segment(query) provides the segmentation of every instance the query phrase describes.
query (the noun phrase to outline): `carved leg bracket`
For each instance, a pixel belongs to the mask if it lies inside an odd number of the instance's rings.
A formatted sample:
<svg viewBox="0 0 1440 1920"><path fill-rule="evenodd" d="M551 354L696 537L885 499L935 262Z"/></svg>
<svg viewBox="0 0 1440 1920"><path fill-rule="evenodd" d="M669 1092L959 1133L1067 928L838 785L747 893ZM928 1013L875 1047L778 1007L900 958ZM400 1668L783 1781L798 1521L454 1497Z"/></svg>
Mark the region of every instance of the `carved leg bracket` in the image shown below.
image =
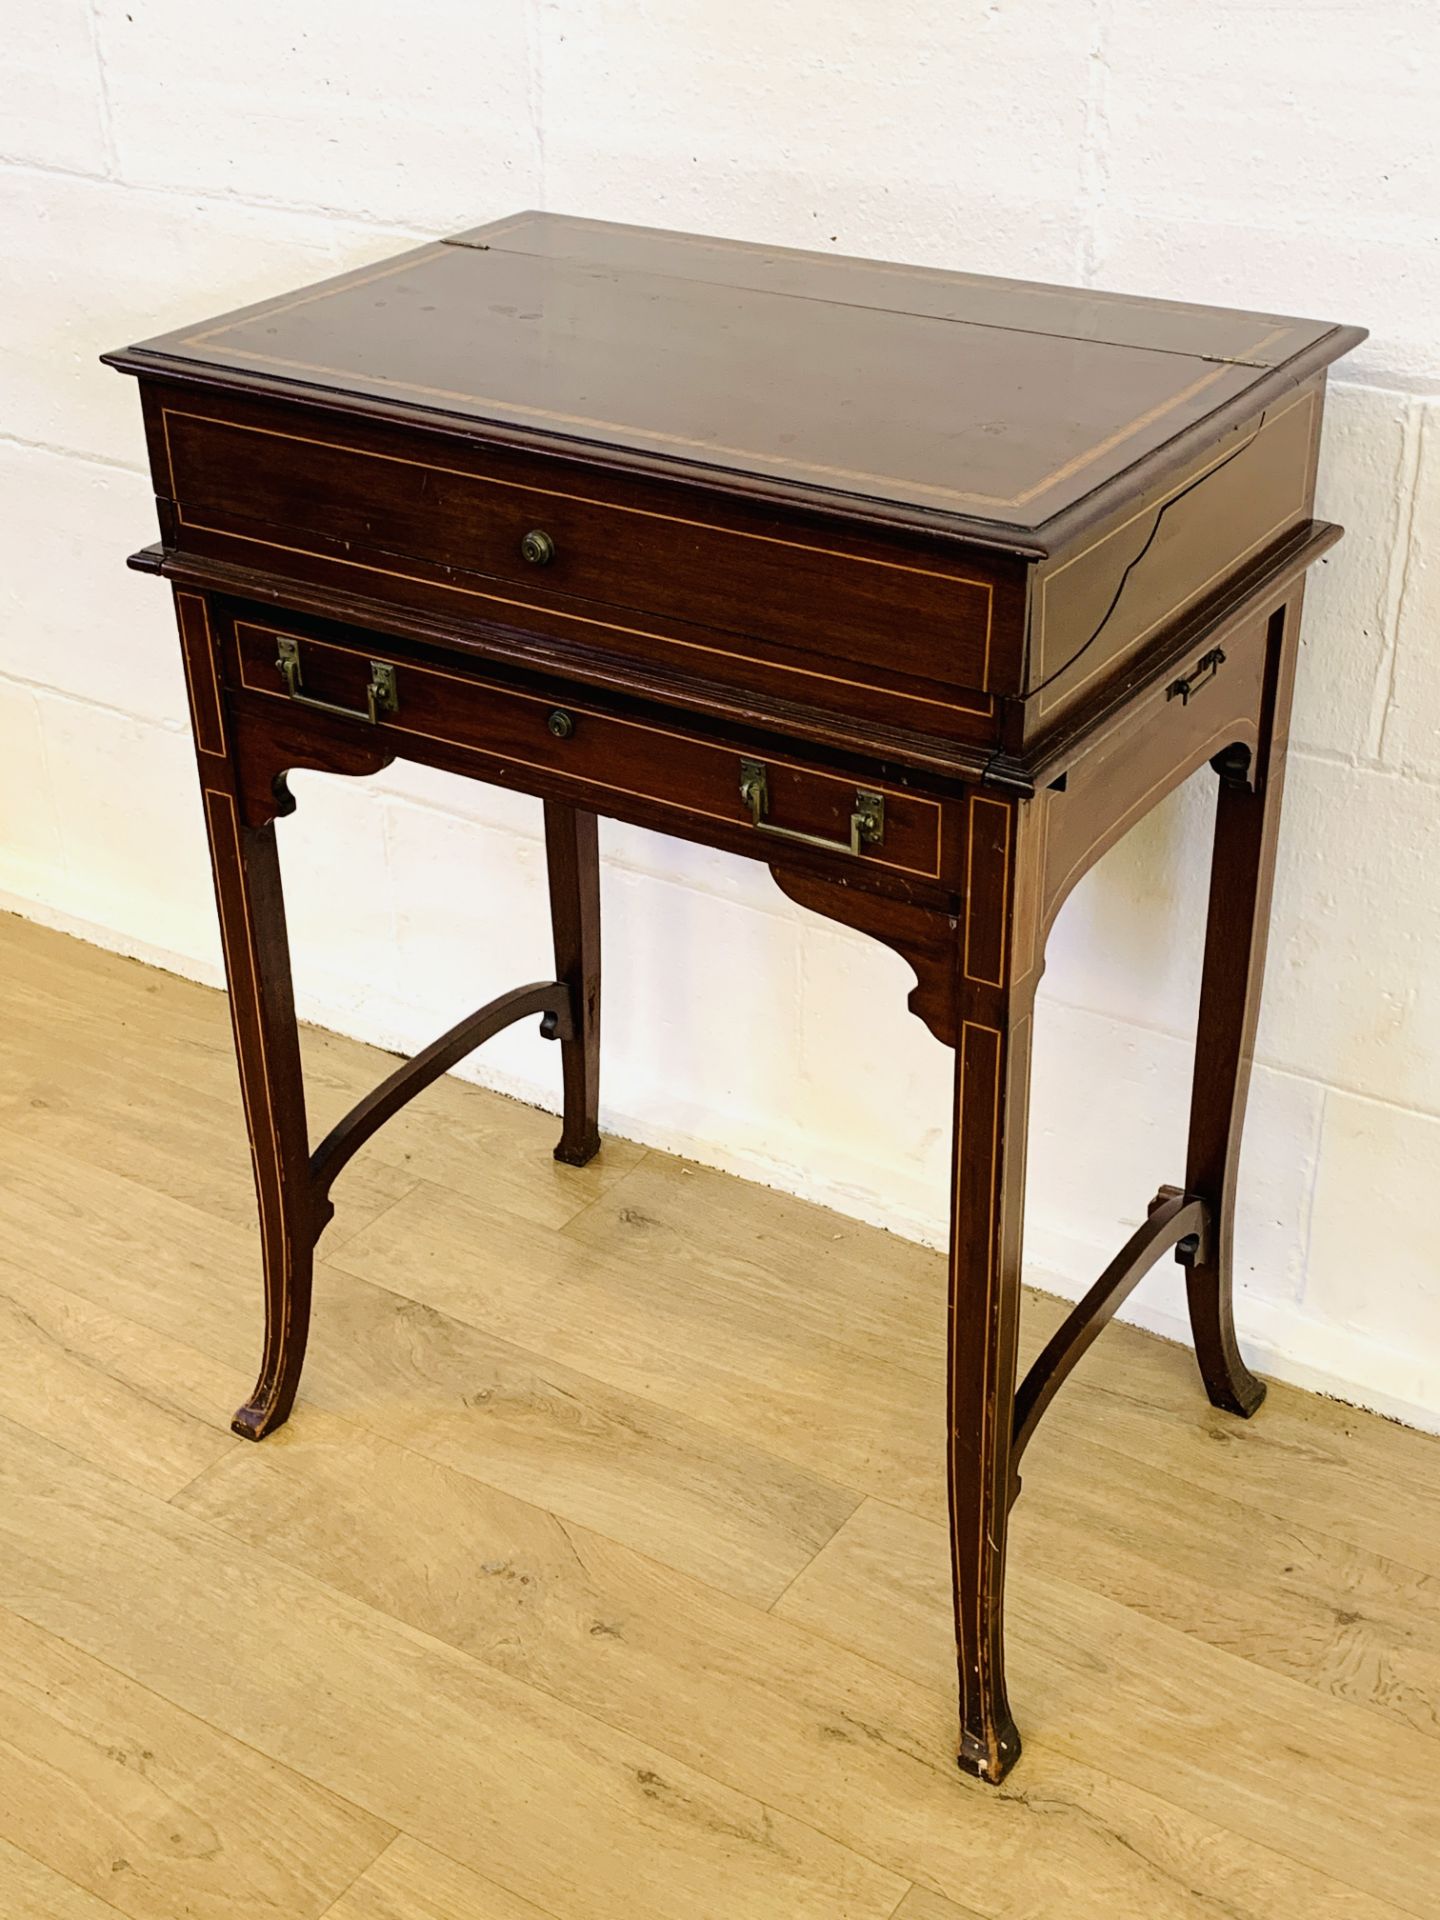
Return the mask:
<svg viewBox="0 0 1440 1920"><path fill-rule="evenodd" d="M805 870L773 865L770 871L783 892L799 904L820 915L853 928L898 952L913 968L918 982L908 995L908 1008L943 1044L954 1047L958 1035L955 945L960 923L958 916L892 899Z"/></svg>

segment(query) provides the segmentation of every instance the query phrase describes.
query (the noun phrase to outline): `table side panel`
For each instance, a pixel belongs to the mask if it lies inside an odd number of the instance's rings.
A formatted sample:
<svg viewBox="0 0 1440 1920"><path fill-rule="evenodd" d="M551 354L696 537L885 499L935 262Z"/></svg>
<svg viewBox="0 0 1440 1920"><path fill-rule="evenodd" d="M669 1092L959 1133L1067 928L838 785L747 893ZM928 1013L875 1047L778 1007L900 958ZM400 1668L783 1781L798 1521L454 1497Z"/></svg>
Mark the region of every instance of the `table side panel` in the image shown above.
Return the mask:
<svg viewBox="0 0 1440 1920"><path fill-rule="evenodd" d="M1078 548L1038 567L1033 580L1026 736L1031 737L1169 627L1189 608L1310 518L1325 379L1321 374L1269 411L1239 428L1178 477L1125 507Z"/></svg>
<svg viewBox="0 0 1440 1920"><path fill-rule="evenodd" d="M1132 701L1123 714L1077 755L1058 790L1044 790L1036 799L1044 807L1040 909L1042 930L1048 928L1071 890L1101 855L1196 769L1233 742L1256 747L1264 702L1268 638L1273 614L1263 612L1224 636L1223 660L1213 672L1197 672L1208 650L1203 642L1186 670L1196 685L1186 696L1178 688L1186 674L1158 683Z"/></svg>

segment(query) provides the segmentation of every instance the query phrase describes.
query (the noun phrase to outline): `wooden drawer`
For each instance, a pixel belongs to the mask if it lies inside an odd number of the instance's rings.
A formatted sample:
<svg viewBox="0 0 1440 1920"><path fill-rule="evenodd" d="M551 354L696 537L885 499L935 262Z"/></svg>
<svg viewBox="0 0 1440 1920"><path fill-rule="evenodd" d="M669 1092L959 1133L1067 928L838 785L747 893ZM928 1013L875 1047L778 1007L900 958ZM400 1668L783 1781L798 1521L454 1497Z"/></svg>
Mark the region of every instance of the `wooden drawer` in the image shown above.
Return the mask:
<svg viewBox="0 0 1440 1920"><path fill-rule="evenodd" d="M384 739L399 756L445 763L449 749L466 756L466 770L494 783L533 787L537 774L553 776L598 811L627 811L622 802L635 800L663 826L712 823L710 836L765 859L799 835L817 836L839 857L916 881L955 883L943 828L948 803L897 784L818 768L789 753L750 753L660 724L515 690L403 654L379 638L321 639L293 628L237 618L225 666L230 685L310 720L321 702L335 724L366 738ZM848 849L859 816L858 852ZM610 795L620 797L620 807L606 807Z"/></svg>
<svg viewBox="0 0 1440 1920"><path fill-rule="evenodd" d="M158 470L169 476L180 546L380 598L538 630L579 650L596 648L775 697L948 736L987 738L996 692L1016 681L1023 624L1023 568L942 541L813 524L744 502L706 502L663 486L506 449L437 441L377 423L347 425L262 403L207 402L193 394L156 401ZM525 558L527 534L550 556L539 564Z"/></svg>

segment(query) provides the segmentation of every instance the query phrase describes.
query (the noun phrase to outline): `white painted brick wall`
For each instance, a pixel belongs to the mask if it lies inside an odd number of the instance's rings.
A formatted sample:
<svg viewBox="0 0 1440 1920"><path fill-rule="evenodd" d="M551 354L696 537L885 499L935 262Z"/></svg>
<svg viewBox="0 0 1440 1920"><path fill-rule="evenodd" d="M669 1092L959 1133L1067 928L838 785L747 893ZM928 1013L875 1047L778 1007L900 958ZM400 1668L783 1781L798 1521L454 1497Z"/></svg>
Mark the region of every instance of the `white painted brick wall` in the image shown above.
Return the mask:
<svg viewBox="0 0 1440 1920"><path fill-rule="evenodd" d="M426 6L202 0L10 0L0 97L0 894L23 911L214 980L218 954L167 595L121 565L153 532L134 388L95 365L104 349L525 204L840 250L1357 320L1373 331L1332 392L1319 503L1350 535L1313 579L1238 1239L1242 1327L1262 1366L1440 1427L1440 1247L1430 1201L1440 1175L1440 239L1439 20L1431 0L1284 7L1224 0L911 0L853 8L689 0L431 0ZM606 825L607 1113L611 1126L935 1239L943 1222L949 1061L903 1006L910 974L898 957L792 907L755 865ZM1179 1174L1212 793L1202 778L1157 811L1079 888L1056 927L1038 1029L1029 1242L1036 1277L1072 1292L1088 1282L1161 1181ZM301 1008L316 1020L408 1048L487 994L547 967L539 803L400 766L367 783L297 776L300 811L282 826ZM556 1059L532 1032L511 1032L476 1062L490 1082L554 1103ZM1178 1275L1162 1268L1135 1298L1140 1318L1178 1332Z"/></svg>

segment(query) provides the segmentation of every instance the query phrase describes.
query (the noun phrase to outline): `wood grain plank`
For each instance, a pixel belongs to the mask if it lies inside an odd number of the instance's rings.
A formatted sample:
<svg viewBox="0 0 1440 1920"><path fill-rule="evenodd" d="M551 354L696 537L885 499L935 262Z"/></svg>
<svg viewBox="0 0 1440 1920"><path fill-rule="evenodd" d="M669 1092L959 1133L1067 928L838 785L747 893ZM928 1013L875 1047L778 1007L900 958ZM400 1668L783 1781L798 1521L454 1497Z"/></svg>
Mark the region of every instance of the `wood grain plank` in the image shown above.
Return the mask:
<svg viewBox="0 0 1440 1920"><path fill-rule="evenodd" d="M345 1285L336 1277L317 1323L312 1392L316 1402L492 1485L531 1500L747 1599L767 1605L853 1511L859 1495L707 1423L610 1388L581 1373L483 1334L424 1305L351 1278Z"/></svg>
<svg viewBox="0 0 1440 1920"><path fill-rule="evenodd" d="M1008 1662L1013 1696L1022 1702L1031 1739L1097 1762L1140 1789L1163 1781L1164 1796L1193 1814L1316 1868L1353 1889L1422 1915L1440 1849L1440 1742L1396 1725L1369 1709L1333 1700L1151 1621L1070 1581L1031 1573L1014 1577L1009 1596ZM945 1529L870 1500L783 1597L776 1610L903 1674L931 1673L954 1658Z"/></svg>
<svg viewBox="0 0 1440 1920"><path fill-rule="evenodd" d="M143 1076L109 1070L102 1055L89 1060L71 1050L60 1064L52 1056L36 1061L16 1100L0 1100L0 1124L19 1124L36 1144L51 1146L72 1158L118 1173L238 1226L250 1226L257 1209L237 1080L222 1093L208 1096L154 1070ZM373 1156L367 1165L345 1169L335 1188L336 1217L327 1230L327 1244L340 1244L412 1189L416 1178L402 1167ZM21 1066L11 1051L8 1065L12 1079Z"/></svg>
<svg viewBox="0 0 1440 1920"><path fill-rule="evenodd" d="M1029 1476L1046 1451L1102 1443L1127 1461L1142 1459L1196 1488L1430 1573L1440 1573L1440 1534L1433 1517L1440 1500L1440 1439L1275 1382L1262 1416L1246 1424L1207 1406L1191 1349L1116 1322L1085 1360L1050 1412L1026 1467ZM787 1196L652 1151L642 1167L566 1228L563 1235L643 1271L651 1288L708 1288L759 1315L768 1300L796 1332L797 1353L811 1330L853 1344L869 1367L876 1353L925 1380L943 1381L944 1347L934 1330L944 1302L943 1256ZM1022 1365L1032 1358L1069 1309L1067 1301L1027 1288L1021 1332ZM922 1488L909 1500L917 1512L938 1515L935 1492ZM1183 1297L1183 1276L1174 1270L1177 1305ZM900 1490L893 1484L881 1496L896 1502Z"/></svg>
<svg viewBox="0 0 1440 1920"><path fill-rule="evenodd" d="M1440 1443L1276 1384L1262 1419L1243 1427L1204 1406L1188 1351L1118 1324L1111 1328L1050 1414L1032 1463L1049 1442L1105 1435L1126 1457L1145 1457L1193 1485L1432 1573L1440 1573L1440 1540L1432 1518L1440 1495ZM889 1327L891 1348L910 1370L925 1375L937 1366L929 1331L941 1292L939 1256L794 1200L652 1153L608 1209L599 1205L574 1223L573 1236L664 1275L682 1264L695 1284L740 1286L747 1271L789 1311L868 1333ZM214 1084L233 1099L234 1071L222 995L7 915L4 928L8 969L50 1047L58 1008L69 1033L78 1021L96 1044L115 1048L117 1029L144 1043L147 1062L159 1054L185 1085ZM390 1057L313 1030L306 1035L307 1070L338 1112ZM431 1091L537 1129L534 1146L544 1178L569 1180L590 1170L544 1168L551 1119L458 1082ZM1064 1311L1063 1303L1030 1293L1021 1339L1032 1352ZM934 1513L939 1479L915 1496L916 1511ZM502 1204L523 1215L525 1205L507 1190ZM248 1172L239 1183L242 1205L249 1208Z"/></svg>
<svg viewBox="0 0 1440 1920"><path fill-rule="evenodd" d="M16 995L19 1043L0 1064L0 1125L25 1120L27 1130L72 1154L102 1151L105 1165L246 1225L255 1211L226 1003L222 994L21 921L6 929L7 987ZM552 1157L560 1123L554 1115L447 1076L384 1128L337 1187L338 1214L325 1243L333 1246L406 1190L420 1171L489 1197L519 1216L558 1228L640 1164L645 1148L608 1136L598 1158L582 1169L558 1165ZM301 1032L312 1140L318 1141L350 1106L393 1069L399 1056L305 1025ZM143 1075L116 1065L117 1030L145 1057ZM186 1149L186 1129L203 1129L205 1150ZM67 1039L58 1051L53 1036L62 1022Z"/></svg>
<svg viewBox="0 0 1440 1920"><path fill-rule="evenodd" d="M1079 1445L1104 1445L1127 1462L1144 1459L1194 1488L1430 1573L1440 1573L1440 1535L1433 1518L1440 1501L1440 1436L1423 1434L1276 1381L1261 1417L1245 1424L1207 1405L1190 1348L1115 1322L1085 1360L1048 1415L1026 1469L1030 1476L1054 1439L1057 1454ZM642 1271L650 1288L707 1288L758 1316L770 1302L780 1323L794 1327L798 1353L811 1332L853 1344L868 1368L877 1355L926 1381L944 1381L944 1342L934 1331L944 1312L944 1256L790 1197L652 1151L643 1166L563 1231L565 1235ZM1021 1330L1021 1365L1028 1364L1069 1310L1069 1302L1027 1287ZM938 1518L938 1485L912 1487L906 1477L880 1496ZM902 1446L904 1430L920 1439L925 1402L919 1399L892 1442ZM1183 1299L1183 1276L1173 1271L1176 1305Z"/></svg>
<svg viewBox="0 0 1440 1920"><path fill-rule="evenodd" d="M775 1597L853 1510L859 1495L701 1420L620 1392L333 1267L320 1269L304 1396L524 1497L542 1497L559 1512L764 1604ZM0 1129L5 1171L0 1187L0 1232L28 1271L38 1267L84 1298L100 1301L243 1372L258 1354L261 1316L257 1238L116 1175L82 1165Z"/></svg>
<svg viewBox="0 0 1440 1920"><path fill-rule="evenodd" d="M934 1520L943 1518L943 1392L937 1362L918 1364L927 1326L934 1354L943 1355L944 1285L937 1257L913 1247L892 1265L893 1238L849 1223L836 1251L804 1256L804 1235L819 1232L818 1210L736 1182L728 1227L717 1198L701 1199L704 1233L681 1227L690 1192L710 1183L655 1152L640 1169L555 1237L426 1182L336 1254L343 1267L664 1406L685 1408L717 1426L756 1437L775 1454ZM1191 1352L1126 1327L1112 1326L1047 1415L1025 1469L1034 1478L1055 1458L1070 1465L1067 1487L1095 1473L1103 1485L1125 1487L1138 1460L1191 1490L1198 1538L1264 1513L1273 1536L1294 1525L1430 1575L1440 1572L1440 1441L1277 1385L1261 1418L1244 1424L1207 1406ZM1065 1311L1063 1302L1027 1295L1022 1347L1032 1355ZM1264 1578L1241 1554L1236 1567L1239 1593ZM465 1263L483 1245L485 1284L471 1285ZM891 1313L899 1332L893 1345L880 1332ZM1366 1682L1358 1670L1342 1691L1359 1694ZM1373 1696L1396 1692L1377 1671Z"/></svg>
<svg viewBox="0 0 1440 1920"><path fill-rule="evenodd" d="M565 1228L563 1237L671 1289L683 1273L685 1285L710 1288L733 1310L778 1317L804 1339L814 1335L842 1343L868 1368L878 1353L930 1383L945 1381L945 1255L793 1196L654 1150L644 1162Z"/></svg>
<svg viewBox="0 0 1440 1920"><path fill-rule="evenodd" d="M825 1326L814 1302L793 1319L781 1306L703 1283L704 1269L657 1260L641 1263L541 1229L425 1182L335 1253L335 1265L658 1405L691 1413L732 1434L749 1436L798 1468L824 1471L848 1487L889 1496L931 1514L943 1511L944 1400L942 1388L895 1364L878 1343L863 1364L853 1343ZM934 1337L943 1339L943 1292L936 1292Z"/></svg>
<svg viewBox="0 0 1440 1920"><path fill-rule="evenodd" d="M916 1888L911 1890L897 1909L893 1920L979 1920L978 1909L963 1908L925 1889ZM1072 1907L1071 1912L1080 1911Z"/></svg>
<svg viewBox="0 0 1440 1920"><path fill-rule="evenodd" d="M1253 1507L1213 1485L1199 1485L1138 1459L1122 1459L1103 1441L1071 1434L1053 1445L1041 1437L1026 1458L1024 1493L1015 1510L1011 1536L1013 1579L1023 1582L1032 1572L1073 1580L1081 1567L1086 1588L1214 1647L1335 1697L1365 1705L1432 1737L1440 1737L1440 1580L1401 1561L1283 1516L1259 1519Z"/></svg>
<svg viewBox="0 0 1440 1920"><path fill-rule="evenodd" d="M546 1912L402 1833L326 1913L325 1920L551 1920Z"/></svg>
<svg viewBox="0 0 1440 1920"><path fill-rule="evenodd" d="M1107 1889L1107 1914L1140 1920L1199 1913L1197 1883L1232 1916L1356 1915L1355 1894L1266 1846L1244 1840L1032 1739L1016 1792L978 1792L955 1768L951 1659L938 1660L923 1686L908 1683L808 1630L745 1605L528 1504L500 1496L376 1436L311 1411L260 1449L221 1463L179 1496L179 1504L347 1593L664 1750L667 1754L816 1827L906 1877L1005 1920L1051 1910L1065 1886Z"/></svg>
<svg viewBox="0 0 1440 1920"><path fill-rule="evenodd" d="M4 1751L0 1837L134 1920L252 1920L260 1914L291 1920L319 1915L393 1837L393 1828L223 1734L13 1613L0 1609L0 1735Z"/></svg>
<svg viewBox="0 0 1440 1920"><path fill-rule="evenodd" d="M88 1025L78 1032L54 985L33 995L25 1023L9 1037L0 1066L0 1123L84 1162L122 1174L237 1225L249 1226L256 1216L256 1200L224 998L212 994L204 1007L203 1046L163 1032L153 996L142 995L138 1012L112 990L88 995ZM401 1197L415 1182L402 1166L376 1159L363 1170L349 1169L335 1190L337 1216L329 1231L337 1243ZM116 1049L116 1031L125 1032L137 1052L144 1046L143 1070ZM319 1105L344 1110L346 1098L322 1095ZM57 1048L54 1036L63 1023L65 1042Z"/></svg>
<svg viewBox="0 0 1440 1920"><path fill-rule="evenodd" d="M1275 1409L1297 1448L1320 1431L1346 1447L1357 1417L1278 1386L1263 1418L1248 1428L1206 1406L1190 1351L1117 1326L1085 1364L1074 1409L1058 1409L1028 1457L1012 1552L1015 1580L1033 1566L1061 1575L1083 1563L1088 1587L1257 1664L1382 1710L1423 1731L1440 1731L1440 1587L1432 1576L1347 1539L1364 1504L1356 1476L1330 1530L1297 1524L1280 1506L1265 1527L1224 1475L1190 1471L1194 1457L1270 1446L1265 1427ZM761 1188L734 1192L735 1182L657 1155L561 1233L632 1269L634 1277L581 1268L598 1296L583 1303L581 1324L615 1326L621 1345L620 1379L664 1378L692 1388L691 1367L710 1378L728 1356L723 1328L738 1329L768 1356L760 1371L770 1445L785 1401L770 1379L843 1388L809 1374L815 1357L852 1343L870 1394L858 1432L835 1429L825 1403L795 1411L802 1449L810 1434L852 1479L853 1447L874 1445L885 1471L884 1498L936 1519L943 1511L936 1457L943 1287L939 1257L914 1248L897 1260L873 1230L846 1223L828 1236L824 1211ZM1111 1443L1106 1407L1138 1377L1151 1381L1155 1423L1165 1423L1171 1472L1153 1466L1157 1435L1125 1456ZM553 1261L526 1260L514 1249L519 1285L541 1274L559 1299L552 1325L548 1306L508 1323L536 1345L570 1351L563 1305L578 1283L556 1284ZM1427 1485L1431 1438L1362 1419L1376 1475L1402 1450ZM1064 1304L1033 1295L1026 1302L1026 1348L1033 1353L1063 1314ZM663 1320L676 1296L689 1327L664 1343L674 1358L655 1360L645 1337L650 1318ZM1374 1495L1399 1523L1386 1536L1404 1547L1419 1506L1381 1485ZM910 1383L929 1352L934 1385L918 1393ZM352 1251L389 1246L385 1225ZM422 1187L410 1203L417 1218L430 1203ZM752 1418L742 1388L726 1398Z"/></svg>
<svg viewBox="0 0 1440 1920"><path fill-rule="evenodd" d="M1092 1586L1310 1683L1387 1705L1413 1725L1425 1725L1433 1712L1433 1587L1392 1560L1376 1586L1363 1548L1348 1565L1324 1547L1335 1533L1307 1536L1287 1521L1263 1530L1261 1551L1244 1540L1249 1508L1231 1497L1230 1483L1157 1478L1152 1469L1105 1449L1098 1417L1083 1427L1061 1400L1026 1464L1029 1492L1018 1513L1022 1552L1028 1534L1026 1515L1054 1484L1047 1512L1060 1517L1068 1500L1083 1506L1089 1528L1085 1545ZM718 1336L708 1318L694 1339L661 1341L659 1366L680 1370L680 1385L695 1404L684 1374L686 1345L698 1345L725 1401L725 1376L708 1349L721 1350L732 1319L720 1284L736 1283L749 1326L768 1332L776 1344L770 1370L804 1380L808 1342L802 1337L819 1313L831 1323L849 1321L856 1298L868 1293L872 1314L896 1314L918 1333L925 1261L892 1292L889 1268L862 1256L867 1244L881 1238L861 1228L846 1229L856 1257L828 1257L815 1285L799 1286L790 1276L805 1273L804 1235L819 1230L824 1214L762 1190L752 1218L753 1191L656 1156L632 1178L644 1183L638 1195L627 1181L613 1197L622 1215L618 1248L644 1263L640 1298L629 1288L633 1311L622 1342L622 1361L644 1340L651 1302L677 1292L673 1273L667 1287L666 1263L684 1257L683 1311L697 1316L711 1303L721 1324ZM1168 1432L1198 1399L1189 1354L1116 1327L1070 1389L1078 1404L1107 1406L1117 1365L1154 1378L1155 1416L1170 1447L1190 1457L1201 1446L1201 1465L1220 1441L1226 1446L1263 1444L1265 1420L1241 1430L1223 1416L1199 1414L1199 1434ZM939 1513L940 1488L925 1434L937 1402L907 1386L904 1374L889 1380L901 1398L891 1401L891 1458L903 1453L906 1472L890 1479L884 1490L925 1512ZM742 1262L726 1252L716 1277L705 1267L705 1238L678 1234L698 1179L701 1211L723 1249L722 1204L732 1185L737 1238L757 1250ZM761 1418L799 1434L796 1451L814 1457L810 1410L759 1396ZM522 1237L515 1243L515 1265L526 1285L558 1267L545 1241ZM467 1268L452 1297L473 1312L467 1249L455 1249L443 1266ZM1126 1518L1131 1500L1176 1523L1154 1533ZM1273 1556L1287 1540L1309 1556L1314 1581ZM593 1209L565 1237L590 1242L589 1222L598 1220L602 1244L611 1202ZM1222 1556L1233 1572L1225 1583L1210 1578L1210 1566L1221 1562L1221 1541L1236 1536L1236 1550ZM1379 1618L1385 1583L1392 1576L1403 1584L1397 1603ZM1052 1304L1029 1303L1037 1340L1046 1330ZM630 1369L624 1377L643 1387L653 1385L653 1370ZM209 1297L201 1274L188 1285L191 1302ZM1173 1562L1189 1552L1194 1576L1182 1581ZM1384 1423L1364 1423L1388 1446L1396 1432ZM604 1300L591 1300L581 1324L596 1325ZM865 1446L879 1423L863 1423L851 1440ZM773 1243L781 1257L767 1270L763 1249ZM1427 1450L1423 1436L1405 1435L1413 1453ZM747 1355L742 1347L730 1372L740 1369L742 1391ZM1344 1533L1347 1507L1333 1508L1336 1527ZM1153 1547L1154 1557L1138 1566L1135 1557ZM1302 1420L1314 1416L1296 1395ZM1283 1394L1272 1396L1272 1405L1285 1405Z"/></svg>
<svg viewBox="0 0 1440 1920"><path fill-rule="evenodd" d="M447 1076L389 1122L366 1151L406 1179L435 1179L545 1227L557 1228L582 1213L641 1164L648 1150L616 1135L604 1134L599 1154L582 1168L556 1162L553 1151L561 1128L557 1115ZM394 1059L371 1051L365 1063L366 1086L390 1072ZM307 1069L316 1047L306 1046ZM556 1076L559 1072L559 1046L554 1049Z"/></svg>
<svg viewBox="0 0 1440 1920"><path fill-rule="evenodd" d="M1248 1427L1205 1408L1189 1352L1115 1325L1068 1385L1027 1456L1010 1585L1013 1687L1025 1718L1026 1757L999 1794L967 1788L948 1768L953 1661L940 1527L938 1257L800 1202L650 1153L576 1200L575 1172L549 1162L555 1120L446 1081L386 1170L409 1180L412 1149L455 1198L391 1189L417 1210L413 1300L333 1265L322 1274L307 1407L261 1450L233 1446L222 1425L259 1347L258 1258L223 997L22 923L0 919L0 947L18 982L0 1080L0 1315L19 1364L0 1371L0 1479L17 1475L23 1499L0 1502L0 1599L39 1621L162 1693L110 1699L118 1750L154 1715L213 1708L218 1740L274 1740L299 1773L361 1781L385 1803L357 1817L416 1828L338 1896L341 1919L448 1920L493 1896L501 1920L620 1911L620 1873L603 1863L597 1903L579 1851L539 1863L538 1825L569 1827L577 1782L584 1819L648 1856L654 1822L669 1881L643 1879L626 1913L704 1911L728 1844L742 1863L740 1913L836 1912L834 1857L785 1852L791 1826L875 1864L857 1895L908 1920L1117 1920L1385 1920L1431 1913L1436 1698L1440 1443L1280 1386ZM42 1789L64 1804L51 1857L6 1837L11 1768L0 1779L0 1911L21 1920L99 1920L117 1893L96 1871L91 1891L56 1863L106 1828L82 1806L103 1765L65 1759ZM314 1033L305 1040L318 1114L338 1113L390 1064L374 1051ZM152 1518L213 1405L216 1454L181 1503L214 1513ZM838 1469L864 1477L866 1420L890 1477L860 1512ZM1029 1295L1022 1343L1033 1352L1065 1307ZM144 1074L152 1073L163 1169L144 1155ZM484 1819L501 1820L522 1872L497 1875ZM74 1753L70 1686L39 1706ZM387 1237L364 1207L349 1222L365 1261ZM606 1738L644 1746L650 1792ZM489 1770L514 1750L519 1772L489 1805ZM850 1390L864 1418L827 1415L824 1399ZM571 1753L547 1712L590 1730ZM125 1818L128 1772L105 1787ZM400 1697L398 1736L381 1712Z"/></svg>
<svg viewBox="0 0 1440 1920"><path fill-rule="evenodd" d="M243 1374L214 1362L194 1348L163 1337L0 1256L0 1413L140 1486L164 1496L176 1490L240 1442L226 1431L228 1412L248 1384Z"/></svg>
<svg viewBox="0 0 1440 1920"><path fill-rule="evenodd" d="M7 1841L0 1839L0 1910L8 1920L113 1920L119 1909L74 1884Z"/></svg>
<svg viewBox="0 0 1440 1920"><path fill-rule="evenodd" d="M886 1920L907 1884L848 1848L583 1713L360 1604L11 1426L0 1431L0 1554L5 1566L5 1598L20 1615L242 1742L557 1915L559 1920L667 1920L678 1911L710 1920Z"/></svg>
<svg viewBox="0 0 1440 1920"><path fill-rule="evenodd" d="M1187 1350L1147 1338L1136 1329L1112 1325L1104 1339L1113 1344L1108 1378L1076 1376L1049 1411L1036 1443L1061 1445L1082 1430L1125 1458L1141 1458L1197 1488L1239 1501L1277 1526L1296 1523L1440 1577L1440 1530L1434 1523L1440 1503L1440 1436L1420 1433L1317 1395L1273 1383L1262 1414L1244 1423L1199 1401L1189 1419L1176 1419L1176 1408L1195 1362Z"/></svg>

